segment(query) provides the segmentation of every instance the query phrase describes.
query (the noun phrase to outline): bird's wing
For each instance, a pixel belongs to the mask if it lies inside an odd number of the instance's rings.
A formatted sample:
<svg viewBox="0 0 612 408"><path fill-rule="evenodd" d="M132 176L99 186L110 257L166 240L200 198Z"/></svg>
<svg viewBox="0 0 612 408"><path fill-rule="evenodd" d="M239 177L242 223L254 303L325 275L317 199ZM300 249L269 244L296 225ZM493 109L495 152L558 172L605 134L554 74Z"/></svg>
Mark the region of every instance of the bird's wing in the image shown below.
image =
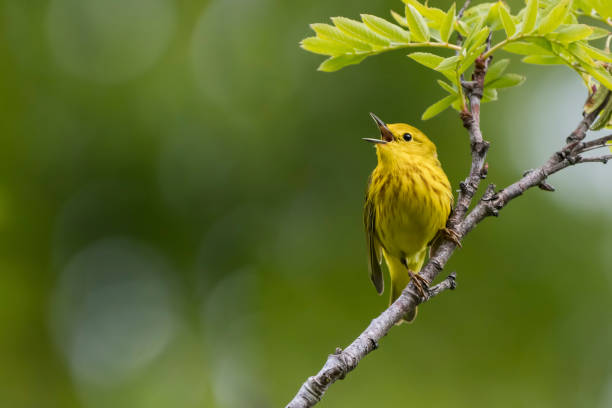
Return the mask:
<svg viewBox="0 0 612 408"><path fill-rule="evenodd" d="M370 277L376 289L378 294L382 294L384 287L383 277L381 268L382 254L381 247L376 235L375 224L375 209L373 201L368 197L366 195L366 199L364 211L364 220L369 259L369 265Z"/></svg>

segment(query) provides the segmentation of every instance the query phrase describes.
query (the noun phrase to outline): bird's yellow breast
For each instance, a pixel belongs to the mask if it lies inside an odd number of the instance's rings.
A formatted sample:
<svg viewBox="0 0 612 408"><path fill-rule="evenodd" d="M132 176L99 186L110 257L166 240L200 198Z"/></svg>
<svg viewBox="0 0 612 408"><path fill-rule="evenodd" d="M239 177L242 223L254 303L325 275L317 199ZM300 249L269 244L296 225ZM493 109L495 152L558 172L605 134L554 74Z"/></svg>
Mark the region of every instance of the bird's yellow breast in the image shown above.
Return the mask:
<svg viewBox="0 0 612 408"><path fill-rule="evenodd" d="M452 196L450 184L436 157L426 158L418 157L400 157L392 162L381 160L372 175L368 196L374 205L376 223L375 227L380 243L387 253L400 259L412 257L422 252L440 229L444 228L452 205Z"/></svg>

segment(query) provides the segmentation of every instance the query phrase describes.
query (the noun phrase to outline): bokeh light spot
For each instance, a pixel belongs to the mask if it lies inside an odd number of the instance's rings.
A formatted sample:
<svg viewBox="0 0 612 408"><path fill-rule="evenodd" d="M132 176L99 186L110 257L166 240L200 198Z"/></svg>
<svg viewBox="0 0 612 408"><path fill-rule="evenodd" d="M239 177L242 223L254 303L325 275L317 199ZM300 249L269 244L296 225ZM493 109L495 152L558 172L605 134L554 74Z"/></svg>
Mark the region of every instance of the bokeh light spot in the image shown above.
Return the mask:
<svg viewBox="0 0 612 408"><path fill-rule="evenodd" d="M257 335L260 311L257 306L258 281L256 273L248 269L240 269L228 274L213 287L202 309L203 322L207 329L207 333L215 333L207 338L215 352L211 356L212 390L216 401L220 407L266 406L261 378L260 368L263 364L259 353L260 341Z"/></svg>
<svg viewBox="0 0 612 408"><path fill-rule="evenodd" d="M287 108L287 99L296 91L299 67L296 63L294 52L288 45L299 41L301 33L293 32L292 19L287 19L282 5L269 1L232 0L212 2L204 11L199 20L192 37L192 61L196 81L202 94L206 99L231 117L228 126L249 129L279 115L282 110ZM276 25L274 30L264 29L272 22Z"/></svg>
<svg viewBox="0 0 612 408"><path fill-rule="evenodd" d="M165 50L174 31L176 11L174 3L170 0L52 0L47 15L47 33L53 55L61 67L70 73L80 77L101 82L116 82L128 79L142 73L154 64Z"/></svg>
<svg viewBox="0 0 612 408"><path fill-rule="evenodd" d="M150 248L128 239L120 238L107 238L95 243L74 256L62 272L54 295L52 309L52 326L58 343L67 358L72 373L79 382L101 386L110 386L128 379L153 360L165 347L172 337L176 325L175 316L171 309L170 295L165 277L169 275L169 269L163 257Z"/></svg>

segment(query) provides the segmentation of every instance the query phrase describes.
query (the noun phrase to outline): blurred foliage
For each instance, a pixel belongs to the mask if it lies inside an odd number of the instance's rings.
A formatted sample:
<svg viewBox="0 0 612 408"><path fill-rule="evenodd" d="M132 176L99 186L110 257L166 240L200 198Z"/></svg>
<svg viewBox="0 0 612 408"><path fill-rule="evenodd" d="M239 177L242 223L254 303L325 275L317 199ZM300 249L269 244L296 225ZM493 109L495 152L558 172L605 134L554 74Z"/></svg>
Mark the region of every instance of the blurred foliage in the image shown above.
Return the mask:
<svg viewBox="0 0 612 408"><path fill-rule="evenodd" d="M438 93L435 73L394 52L330 75L313 71L317 58L296 47L308 24L331 15L385 14L397 1L322 2L154 0L6 0L1 3L0 238L0 407L277 407L287 402L307 376L318 370L328 353L352 340L386 305L386 297L376 297L368 278L361 215L365 182L376 161L372 150L359 139L377 133L367 113L372 111L388 122L409 122L421 128L437 142L442 163L455 186L469 168L466 135L455 112L449 111L423 124L419 115ZM569 170L551 179L557 193L532 191L472 232L447 269L457 271L459 287L422 308L415 324L394 329L372 356L327 395L321 406L397 406L405 403L441 407L507 406L606 407L612 405L612 364L608 356L612 339L612 299L609 167L595 166ZM507 94L507 98L483 108L483 132L491 145L489 180L503 186L543 160L578 123L585 92L568 69L518 66L531 85ZM447 10L451 2L439 0L432 5Z"/></svg>

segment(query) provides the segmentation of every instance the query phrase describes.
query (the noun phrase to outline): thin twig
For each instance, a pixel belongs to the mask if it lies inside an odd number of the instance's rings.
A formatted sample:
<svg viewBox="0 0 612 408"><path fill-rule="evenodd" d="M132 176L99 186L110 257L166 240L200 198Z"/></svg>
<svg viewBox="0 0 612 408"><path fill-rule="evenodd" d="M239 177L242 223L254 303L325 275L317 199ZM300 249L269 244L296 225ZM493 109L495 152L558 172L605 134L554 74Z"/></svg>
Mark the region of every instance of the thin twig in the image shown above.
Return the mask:
<svg viewBox="0 0 612 408"><path fill-rule="evenodd" d="M595 147L600 147L605 145L610 141L612 141L612 134L605 136L595 139L594 140L582 143L581 147L579 150L580 152L584 152L589 150L590 148Z"/></svg>
<svg viewBox="0 0 612 408"><path fill-rule="evenodd" d="M462 88L460 85L464 79L464 72L459 76L458 81L459 86L458 89L459 93L462 103L462 110L465 110L465 104L462 92L463 92ZM457 21L461 19L465 11L470 4L470 0L466 0L456 16ZM455 55L459 55L463 44L464 38L457 30L457 39L456 44L459 48L455 53Z"/></svg>
<svg viewBox="0 0 612 408"><path fill-rule="evenodd" d="M469 7L470 3L471 0L466 0L463 5L459 11L457 15L457 20L461 19L466 9Z"/></svg>
<svg viewBox="0 0 612 408"><path fill-rule="evenodd" d="M604 148L609 148L612 146L607 146L604 144L602 145L600 145L592 146L588 148L584 148L580 149L580 153L583 153L599 149Z"/></svg>
<svg viewBox="0 0 612 408"><path fill-rule="evenodd" d="M598 109L596 109L583 117L583 120L579 124L575 130L567 137L566 142L568 145L565 146L564 151L569 146L576 142L582 141L586 137L586 132L590 127L594 121L601 111L602 108L606 106L612 92L608 92L607 96L601 104L600 104Z"/></svg>
<svg viewBox="0 0 612 408"><path fill-rule="evenodd" d="M589 157L581 157L579 160L580 163L593 162L599 162L605 164L609 161L612 160L612 155L601 155L603 156Z"/></svg>
<svg viewBox="0 0 612 408"><path fill-rule="evenodd" d="M444 291L448 289L453 290L456 288L456 273L452 272L445 280L429 289L428 300L436 296Z"/></svg>
<svg viewBox="0 0 612 408"><path fill-rule="evenodd" d="M489 146L488 142L484 141L480 127L480 110L484 87L484 80L488 67L489 59L478 58L475 62L475 67L472 76L472 81L463 83L462 86L466 91L470 104L470 112L465 111L461 112L461 116L464 127L468 130L470 138L471 154L471 165L468 177L461 183L456 205L447 223L447 227L456 231L456 227L464 217L478 188L481 181L486 176L485 165L486 156Z"/></svg>

